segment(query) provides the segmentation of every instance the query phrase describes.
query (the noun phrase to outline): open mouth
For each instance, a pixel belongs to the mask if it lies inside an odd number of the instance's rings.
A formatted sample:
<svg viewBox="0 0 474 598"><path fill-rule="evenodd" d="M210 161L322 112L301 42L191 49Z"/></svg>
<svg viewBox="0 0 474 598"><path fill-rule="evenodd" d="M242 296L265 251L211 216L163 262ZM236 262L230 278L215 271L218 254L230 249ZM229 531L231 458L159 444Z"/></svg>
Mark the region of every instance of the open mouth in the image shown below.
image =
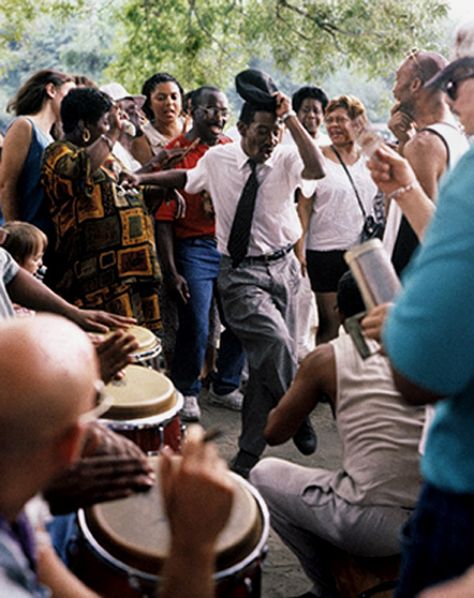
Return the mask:
<svg viewBox="0 0 474 598"><path fill-rule="evenodd" d="M210 132L216 135L220 134L222 131L223 130L223 126L219 124L215 123L211 124L209 124L208 128Z"/></svg>

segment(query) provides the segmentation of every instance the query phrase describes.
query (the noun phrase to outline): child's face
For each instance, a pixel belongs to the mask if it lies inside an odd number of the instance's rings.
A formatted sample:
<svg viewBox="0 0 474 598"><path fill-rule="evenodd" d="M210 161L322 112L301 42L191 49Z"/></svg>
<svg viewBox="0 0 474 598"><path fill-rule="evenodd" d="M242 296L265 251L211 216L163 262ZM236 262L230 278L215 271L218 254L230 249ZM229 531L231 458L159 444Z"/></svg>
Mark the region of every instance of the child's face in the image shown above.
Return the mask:
<svg viewBox="0 0 474 598"><path fill-rule="evenodd" d="M34 254L27 257L24 262L23 268L32 274L35 274L38 270L38 269L42 267L43 263L44 250L40 249Z"/></svg>

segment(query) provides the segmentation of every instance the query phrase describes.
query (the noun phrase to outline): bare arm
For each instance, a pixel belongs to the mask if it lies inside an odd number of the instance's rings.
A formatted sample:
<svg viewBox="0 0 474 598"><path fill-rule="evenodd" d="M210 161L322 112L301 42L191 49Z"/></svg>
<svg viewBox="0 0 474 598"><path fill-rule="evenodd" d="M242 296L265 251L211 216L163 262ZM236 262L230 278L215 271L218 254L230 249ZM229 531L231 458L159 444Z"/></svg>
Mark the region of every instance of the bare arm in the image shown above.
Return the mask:
<svg viewBox="0 0 474 598"><path fill-rule="evenodd" d="M397 389L403 397L406 402L415 405L433 404L444 397L435 394L428 390L419 386L412 382L392 366L392 372L395 385Z"/></svg>
<svg viewBox="0 0 474 598"><path fill-rule="evenodd" d="M185 278L178 273L175 262L174 249L174 241L173 226L171 222L157 221L157 243L159 252L162 262L164 279L169 289L173 294L178 296L183 303L187 303L190 297L189 289Z"/></svg>
<svg viewBox="0 0 474 598"><path fill-rule="evenodd" d="M136 174L137 178L140 185L147 185L158 186L164 188L181 189L185 187L187 180L187 171L183 169L178 169L174 170L170 170L158 172Z"/></svg>
<svg viewBox="0 0 474 598"><path fill-rule="evenodd" d="M153 152L152 152L150 144L146 135L143 135L134 139L132 143L131 152L134 158L140 162L143 165L147 164L153 157Z"/></svg>
<svg viewBox="0 0 474 598"><path fill-rule="evenodd" d="M293 383L275 408L270 412L264 432L264 436L269 445L277 445L285 442L294 436L303 420L315 407L324 395L328 396L335 405L336 397L336 377L334 351L330 344L323 344L318 347L305 358L299 368Z"/></svg>
<svg viewBox="0 0 474 598"><path fill-rule="evenodd" d="M18 181L21 173L30 147L32 136L32 125L25 119L21 118L14 122L5 136L0 167L0 203L2 211L6 221L20 220L20 199L18 196Z"/></svg>
<svg viewBox="0 0 474 598"><path fill-rule="evenodd" d="M134 319L95 310L82 310L66 301L26 271L20 268L17 274L7 286L8 293L12 301L34 310L49 312L64 316L86 330L101 332L107 331L109 327L125 327L134 323Z"/></svg>
<svg viewBox="0 0 474 598"><path fill-rule="evenodd" d="M445 171L447 163L447 152L442 142L437 136L426 131L422 131L406 144L403 151L403 156L407 159L411 166L419 183L426 194L433 202L437 198L438 181Z"/></svg>
<svg viewBox="0 0 474 598"><path fill-rule="evenodd" d="M176 465L167 453L162 454L161 473L163 499L170 522L172 537L170 552L162 571L162 583L158 595L162 598L214 598L215 592L213 577L216 552L215 545L218 534L223 528L229 516L233 499L234 489L232 481L226 473L226 465L218 456L215 447L202 441L203 430L196 426L191 426L188 431L181 462Z"/></svg>
<svg viewBox="0 0 474 598"><path fill-rule="evenodd" d="M296 115L291 115L285 119L285 124L289 130L296 145L304 166L302 177L306 179L319 179L325 176L322 153L299 121ZM277 102L276 115L280 118L290 111L291 106L288 98L279 91L276 95L276 104Z"/></svg>
<svg viewBox="0 0 474 598"><path fill-rule="evenodd" d="M39 548L38 553L38 577L41 582L50 589L54 598L70 598L73 596L76 598L100 598L100 596L85 586L62 562L51 545L44 545Z"/></svg>
<svg viewBox="0 0 474 598"><path fill-rule="evenodd" d="M301 265L303 276L306 272L305 239L309 225L313 201L313 198L304 196L301 190L297 189L297 210L303 231L301 238L297 242L295 246L295 253Z"/></svg>

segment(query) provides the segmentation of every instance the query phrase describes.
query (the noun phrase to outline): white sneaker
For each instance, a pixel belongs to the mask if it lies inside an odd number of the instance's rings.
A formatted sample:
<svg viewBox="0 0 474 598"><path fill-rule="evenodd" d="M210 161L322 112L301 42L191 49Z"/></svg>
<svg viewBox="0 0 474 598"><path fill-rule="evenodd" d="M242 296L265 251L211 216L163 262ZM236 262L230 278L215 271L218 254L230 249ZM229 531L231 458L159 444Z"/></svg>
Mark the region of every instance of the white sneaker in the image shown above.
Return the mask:
<svg viewBox="0 0 474 598"><path fill-rule="evenodd" d="M196 396L184 396L184 402L183 407L180 412L180 416L183 421L199 421L201 416L201 411L199 406L198 401Z"/></svg>
<svg viewBox="0 0 474 598"><path fill-rule="evenodd" d="M222 407L230 409L236 411L241 411L243 402L243 395L239 389L235 389L231 392L223 395L218 394L214 391L212 383L208 392L208 402L213 405Z"/></svg>

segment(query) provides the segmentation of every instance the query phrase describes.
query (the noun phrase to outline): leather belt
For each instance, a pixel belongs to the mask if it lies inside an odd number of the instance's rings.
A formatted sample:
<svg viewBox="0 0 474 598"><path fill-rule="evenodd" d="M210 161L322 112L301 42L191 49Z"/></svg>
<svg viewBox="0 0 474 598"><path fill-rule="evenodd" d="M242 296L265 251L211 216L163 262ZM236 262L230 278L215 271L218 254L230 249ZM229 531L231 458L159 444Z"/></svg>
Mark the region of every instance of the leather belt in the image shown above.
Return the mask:
<svg viewBox="0 0 474 598"><path fill-rule="evenodd" d="M292 243L286 247L275 251L271 253L254 256L248 256L242 260L241 264L264 263L271 262L280 259L286 255L295 247ZM229 258L230 260L231 258L227 256L224 256Z"/></svg>

